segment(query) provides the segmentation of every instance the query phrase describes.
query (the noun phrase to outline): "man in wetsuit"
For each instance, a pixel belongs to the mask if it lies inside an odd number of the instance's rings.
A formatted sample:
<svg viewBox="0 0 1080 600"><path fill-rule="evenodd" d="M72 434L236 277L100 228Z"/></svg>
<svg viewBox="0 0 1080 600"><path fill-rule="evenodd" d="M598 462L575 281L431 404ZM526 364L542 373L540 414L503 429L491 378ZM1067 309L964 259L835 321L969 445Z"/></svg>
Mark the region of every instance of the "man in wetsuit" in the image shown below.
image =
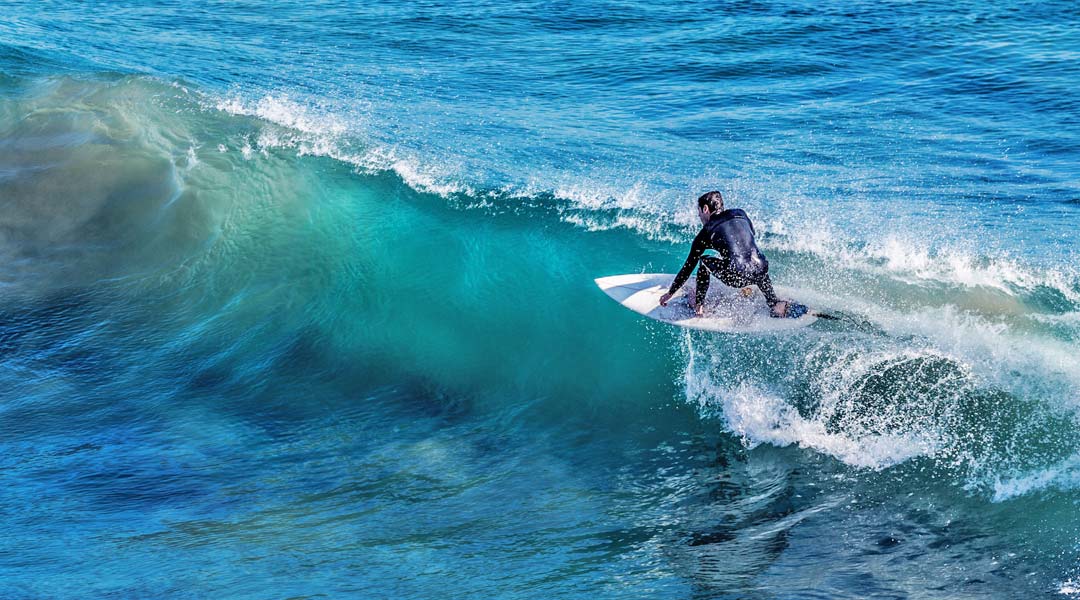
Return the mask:
<svg viewBox="0 0 1080 600"><path fill-rule="evenodd" d="M774 317L787 317L788 303L776 297L768 273L768 262L756 245L754 228L746 213L740 209L725 210L721 194L717 191L711 191L698 198L699 217L704 226L694 240L689 254L683 266L674 279L667 293L660 298L660 304L664 306L688 279L695 266L700 262L702 267L698 268L696 293L687 297L698 317L703 316L704 302L710 283L710 275L715 276L726 285L736 288L744 288L744 294L750 294L749 285L755 285L762 291ZM703 256L704 252L711 249L716 251L720 256Z"/></svg>

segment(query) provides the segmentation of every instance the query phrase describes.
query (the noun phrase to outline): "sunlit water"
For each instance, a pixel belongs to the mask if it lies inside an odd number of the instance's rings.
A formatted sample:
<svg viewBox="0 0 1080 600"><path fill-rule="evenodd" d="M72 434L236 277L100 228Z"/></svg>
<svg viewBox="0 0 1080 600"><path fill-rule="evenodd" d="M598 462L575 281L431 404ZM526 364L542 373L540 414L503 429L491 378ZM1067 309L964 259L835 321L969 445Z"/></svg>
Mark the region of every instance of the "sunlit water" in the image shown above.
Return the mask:
<svg viewBox="0 0 1080 600"><path fill-rule="evenodd" d="M0 597L178 597L1001 598L1079 596L1080 402L1080 225L1079 12L1073 3L849 3L425 3L223 4L184 3L6 4L0 23L0 511ZM776 281L812 304L846 315L793 333L755 337L689 332L649 322L612 303L591 282L596 276L677 270L694 233L693 197L712 188L752 214Z"/></svg>

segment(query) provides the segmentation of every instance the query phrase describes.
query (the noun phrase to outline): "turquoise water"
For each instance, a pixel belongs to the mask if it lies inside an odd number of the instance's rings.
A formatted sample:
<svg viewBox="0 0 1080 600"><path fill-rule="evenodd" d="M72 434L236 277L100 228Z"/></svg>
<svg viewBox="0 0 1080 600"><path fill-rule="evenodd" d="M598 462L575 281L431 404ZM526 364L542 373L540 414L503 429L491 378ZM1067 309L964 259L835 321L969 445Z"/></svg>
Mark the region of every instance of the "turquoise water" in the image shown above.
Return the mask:
<svg viewBox="0 0 1080 600"><path fill-rule="evenodd" d="M1080 269L1080 126L1077 8L1071 3L739 3L729 4L559 3L221 3L8 4L0 26L0 460L7 484L0 488L0 596L7 598L587 597L594 598L1015 598L1080 596L1080 428ZM849 317L789 334L748 337L689 332L649 322L609 301L591 282L596 276L677 270L695 231L692 200L712 188L753 216L776 281L806 300Z"/></svg>

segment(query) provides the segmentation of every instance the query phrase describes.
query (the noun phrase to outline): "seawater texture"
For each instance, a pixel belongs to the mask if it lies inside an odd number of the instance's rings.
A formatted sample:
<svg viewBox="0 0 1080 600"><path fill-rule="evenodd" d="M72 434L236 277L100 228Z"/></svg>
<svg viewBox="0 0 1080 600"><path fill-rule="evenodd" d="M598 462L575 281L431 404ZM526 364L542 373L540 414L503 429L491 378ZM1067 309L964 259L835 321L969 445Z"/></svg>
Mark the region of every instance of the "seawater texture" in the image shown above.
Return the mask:
<svg viewBox="0 0 1080 600"><path fill-rule="evenodd" d="M6 3L0 22L0 454L0 598L198 597L1013 598L1079 597L1080 404L1080 126L1079 12L1074 3L584 3L108 3ZM713 187L753 216L775 280L809 303L845 316L783 335L735 336L683 331L643 320L602 296L591 279L616 273L674 271L695 231L692 198Z"/></svg>

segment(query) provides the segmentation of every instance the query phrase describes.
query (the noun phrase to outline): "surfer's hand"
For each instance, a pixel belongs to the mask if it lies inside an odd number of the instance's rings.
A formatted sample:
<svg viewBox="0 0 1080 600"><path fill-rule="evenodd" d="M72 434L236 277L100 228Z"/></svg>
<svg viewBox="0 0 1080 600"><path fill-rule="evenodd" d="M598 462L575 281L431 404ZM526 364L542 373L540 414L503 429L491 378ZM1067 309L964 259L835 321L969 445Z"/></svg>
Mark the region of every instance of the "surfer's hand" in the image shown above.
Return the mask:
<svg viewBox="0 0 1080 600"><path fill-rule="evenodd" d="M673 294L669 292L664 294L660 297L659 302L660 306L667 306L668 301L672 298Z"/></svg>

